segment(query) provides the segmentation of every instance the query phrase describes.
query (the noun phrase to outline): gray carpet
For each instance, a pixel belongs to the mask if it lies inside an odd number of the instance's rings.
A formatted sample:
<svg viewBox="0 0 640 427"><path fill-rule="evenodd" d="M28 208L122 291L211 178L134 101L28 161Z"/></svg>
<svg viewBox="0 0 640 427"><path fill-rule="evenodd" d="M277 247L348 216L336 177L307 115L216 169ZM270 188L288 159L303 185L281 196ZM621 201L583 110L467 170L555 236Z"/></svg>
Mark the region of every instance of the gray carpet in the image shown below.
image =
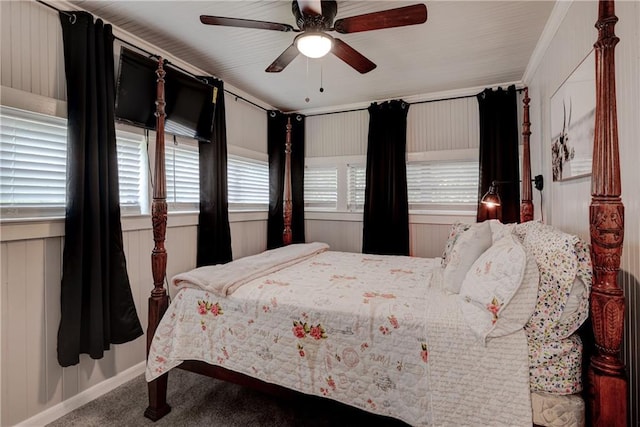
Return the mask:
<svg viewBox="0 0 640 427"><path fill-rule="evenodd" d="M142 375L51 423L48 427L79 426L85 427L100 426L220 426L239 427L262 426L306 426L315 427L338 426L390 426L398 427L407 425L398 421L373 415L329 400L298 394L288 398L273 397L251 389L205 377L178 369L173 369L169 376L168 395L167 400L172 409L170 413L155 423L143 417L143 413L147 405L147 386Z"/></svg>

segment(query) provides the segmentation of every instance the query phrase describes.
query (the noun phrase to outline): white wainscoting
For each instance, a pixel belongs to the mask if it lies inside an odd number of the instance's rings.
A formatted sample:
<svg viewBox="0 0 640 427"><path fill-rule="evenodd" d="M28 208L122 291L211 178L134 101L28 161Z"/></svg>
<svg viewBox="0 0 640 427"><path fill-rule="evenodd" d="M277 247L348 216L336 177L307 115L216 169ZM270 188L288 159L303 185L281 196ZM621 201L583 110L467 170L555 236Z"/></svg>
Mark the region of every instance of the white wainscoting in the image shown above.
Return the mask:
<svg viewBox="0 0 640 427"><path fill-rule="evenodd" d="M410 256L429 258L441 257L452 223L456 220L467 222L473 222L475 218L461 216L439 217L431 219L427 216L416 216L412 215L409 226ZM321 241L329 244L331 249L335 251L352 252L358 253L362 251L363 223L361 219L356 220L306 219L305 224L306 241Z"/></svg>

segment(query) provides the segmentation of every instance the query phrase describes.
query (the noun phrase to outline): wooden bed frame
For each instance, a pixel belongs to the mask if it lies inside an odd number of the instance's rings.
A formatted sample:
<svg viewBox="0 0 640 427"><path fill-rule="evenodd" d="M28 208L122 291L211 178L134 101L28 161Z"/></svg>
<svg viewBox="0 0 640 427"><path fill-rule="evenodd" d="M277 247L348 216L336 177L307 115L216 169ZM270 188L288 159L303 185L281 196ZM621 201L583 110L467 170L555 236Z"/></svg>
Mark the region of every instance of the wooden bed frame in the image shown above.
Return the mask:
<svg viewBox="0 0 640 427"><path fill-rule="evenodd" d="M598 38L594 46L596 54L596 103L590 222L591 253L594 270L594 278L590 302L590 314L595 344L595 353L590 359L584 396L587 408L586 421L595 426L625 426L627 422L627 383L624 364L620 359L625 303L623 292L617 285L616 279L620 264L624 231L624 208L621 201L621 189L616 106L614 49L619 39L615 36L614 27L618 19L614 14L614 0L600 0L597 25ZM157 327L170 301L164 288L167 254L164 246L167 218L165 167L163 161L156 161L154 172L155 183L152 206L153 233L155 245L151 255L154 287L150 295L147 335L147 353ZM523 154L521 222L533 220L533 209L529 143L530 131L528 90L525 89L523 119ZM278 394L291 393L286 389L203 362L185 361L180 368ZM151 420L158 420L170 411L166 398L168 373L148 383L149 405L144 414ZM164 80L163 59L159 58L157 74L157 126L155 159L164 159ZM289 220L283 234L284 240L290 242L291 231L290 227L291 209L290 182L291 124L287 125L284 217Z"/></svg>

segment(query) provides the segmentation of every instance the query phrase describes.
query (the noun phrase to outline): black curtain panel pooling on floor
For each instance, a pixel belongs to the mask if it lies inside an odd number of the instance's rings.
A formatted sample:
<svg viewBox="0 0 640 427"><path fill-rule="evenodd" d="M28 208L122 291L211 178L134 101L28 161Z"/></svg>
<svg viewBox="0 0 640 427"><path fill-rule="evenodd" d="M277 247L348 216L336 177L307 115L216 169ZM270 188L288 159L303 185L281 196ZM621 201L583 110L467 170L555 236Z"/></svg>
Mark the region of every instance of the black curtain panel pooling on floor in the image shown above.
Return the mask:
<svg viewBox="0 0 640 427"><path fill-rule="evenodd" d="M86 354L95 359L101 358L110 345L128 342L143 334L132 296L124 252L120 212L118 171L115 128L115 91L113 37L112 28L99 20L94 23L92 15L84 12L60 12L60 18L62 27L67 91L68 126L67 143L67 195L61 291L61 318L58 333L58 362L63 367L79 364L79 354Z"/></svg>

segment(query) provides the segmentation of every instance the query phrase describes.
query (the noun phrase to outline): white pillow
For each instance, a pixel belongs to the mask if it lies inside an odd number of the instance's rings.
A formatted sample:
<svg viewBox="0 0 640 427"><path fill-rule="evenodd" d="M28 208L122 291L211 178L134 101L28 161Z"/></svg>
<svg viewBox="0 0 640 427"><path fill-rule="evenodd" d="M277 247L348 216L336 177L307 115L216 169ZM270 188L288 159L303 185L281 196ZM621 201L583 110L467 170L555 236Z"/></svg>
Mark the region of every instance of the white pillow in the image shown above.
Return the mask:
<svg viewBox="0 0 640 427"><path fill-rule="evenodd" d="M462 223L458 221L451 225L451 227L445 247L443 252L441 264L443 268L448 264L450 257L451 251L452 251L456 241L461 235L464 231L468 230L472 224Z"/></svg>
<svg viewBox="0 0 640 427"><path fill-rule="evenodd" d="M521 329L527 322L534 310L537 294L538 272L534 257L528 257L524 248L515 236L507 233L478 258L466 274L460 290L459 302L465 321L474 333L484 342L487 337L495 337L505 335Z"/></svg>
<svg viewBox="0 0 640 427"><path fill-rule="evenodd" d="M490 227L487 221L473 224L457 238L449 256L449 260L443 272L444 288L453 293L459 293L462 282L468 270L480 255L492 245L492 237Z"/></svg>
<svg viewBox="0 0 640 427"><path fill-rule="evenodd" d="M515 223L508 224L504 224L500 222L500 221L496 219L491 219L493 220L488 220L490 227L492 235L492 242L494 243L502 238L505 234L509 234L513 233L515 227Z"/></svg>

